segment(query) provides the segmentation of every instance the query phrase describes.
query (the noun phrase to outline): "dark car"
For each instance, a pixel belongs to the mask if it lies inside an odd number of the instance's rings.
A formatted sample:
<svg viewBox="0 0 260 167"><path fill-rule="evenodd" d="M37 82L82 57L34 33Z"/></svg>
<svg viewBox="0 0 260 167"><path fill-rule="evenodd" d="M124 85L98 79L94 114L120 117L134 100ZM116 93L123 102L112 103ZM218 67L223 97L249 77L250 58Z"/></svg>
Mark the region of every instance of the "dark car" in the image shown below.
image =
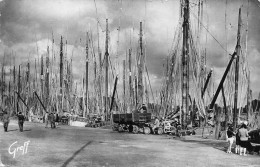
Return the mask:
<svg viewBox="0 0 260 167"><path fill-rule="evenodd" d="M249 133L250 138L250 142L253 143L260 144L260 129L255 130L251 131Z"/></svg>
<svg viewBox="0 0 260 167"><path fill-rule="evenodd" d="M256 129L258 130L253 130L248 133L250 137L249 140L251 144L252 148L252 149L254 152L258 152L259 154L260 148L260 129Z"/></svg>

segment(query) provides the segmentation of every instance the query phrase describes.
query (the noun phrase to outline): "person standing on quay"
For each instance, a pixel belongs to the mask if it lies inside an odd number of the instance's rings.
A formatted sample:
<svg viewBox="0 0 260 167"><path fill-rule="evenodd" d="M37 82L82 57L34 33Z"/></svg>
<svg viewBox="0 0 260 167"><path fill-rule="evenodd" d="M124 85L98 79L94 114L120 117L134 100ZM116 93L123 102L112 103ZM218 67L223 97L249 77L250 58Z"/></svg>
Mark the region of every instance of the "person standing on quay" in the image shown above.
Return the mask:
<svg viewBox="0 0 260 167"><path fill-rule="evenodd" d="M226 137L227 135L227 141L229 145L228 144L228 148L227 153L232 153L232 150L231 152L232 145L234 141L234 135L233 128L231 124L229 124L229 126L227 130Z"/></svg>
<svg viewBox="0 0 260 167"><path fill-rule="evenodd" d="M3 116L3 122L4 130L6 133L8 129L8 125L10 120L9 115L7 111L7 107L5 107L5 109L3 111L4 115Z"/></svg>
<svg viewBox="0 0 260 167"><path fill-rule="evenodd" d="M56 110L55 118L56 128L58 126L59 122L59 116Z"/></svg>
<svg viewBox="0 0 260 167"><path fill-rule="evenodd" d="M55 117L54 113L51 113L50 116L50 120L52 130L54 127L55 129Z"/></svg>
<svg viewBox="0 0 260 167"><path fill-rule="evenodd" d="M48 128L48 125L50 118L49 114L50 113L46 112L44 117L45 121L45 128Z"/></svg>
<svg viewBox="0 0 260 167"><path fill-rule="evenodd" d="M247 127L244 123L241 127L241 129L239 129L240 145L240 154L241 156L243 151L243 155L246 156L246 151L249 145L248 138L249 134L248 136L248 132Z"/></svg>
<svg viewBox="0 0 260 167"><path fill-rule="evenodd" d="M20 112L19 112L17 116L18 118L18 123L20 131L21 132L23 132L23 126L25 118L23 114Z"/></svg>
<svg viewBox="0 0 260 167"><path fill-rule="evenodd" d="M240 142L239 129L240 129L242 125L239 125L236 132L236 143L235 152L236 154L240 154Z"/></svg>

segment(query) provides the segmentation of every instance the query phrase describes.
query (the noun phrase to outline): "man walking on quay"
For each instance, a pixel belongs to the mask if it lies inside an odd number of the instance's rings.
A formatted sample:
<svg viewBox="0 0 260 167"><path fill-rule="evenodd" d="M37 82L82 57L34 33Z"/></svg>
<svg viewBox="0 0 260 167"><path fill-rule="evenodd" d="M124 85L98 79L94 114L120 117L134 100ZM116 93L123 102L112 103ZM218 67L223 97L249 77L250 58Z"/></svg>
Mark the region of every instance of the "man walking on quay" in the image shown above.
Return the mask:
<svg viewBox="0 0 260 167"><path fill-rule="evenodd" d="M51 113L50 116L50 120L52 130L54 127L55 129L55 117L54 113Z"/></svg>
<svg viewBox="0 0 260 167"><path fill-rule="evenodd" d="M59 123L59 116L56 110L55 119L55 126L57 127Z"/></svg>
<svg viewBox="0 0 260 167"><path fill-rule="evenodd" d="M48 124L50 119L50 114L47 112L46 112L44 117L45 123L45 128L48 128Z"/></svg>
<svg viewBox="0 0 260 167"><path fill-rule="evenodd" d="M5 107L5 109L3 111L4 115L3 116L3 122L4 130L6 133L8 129L9 119L9 115L7 111L7 107Z"/></svg>
<svg viewBox="0 0 260 167"><path fill-rule="evenodd" d="M20 131L21 132L23 132L23 126L25 118L24 115L23 116L21 112L19 112L17 116L18 118L18 123Z"/></svg>

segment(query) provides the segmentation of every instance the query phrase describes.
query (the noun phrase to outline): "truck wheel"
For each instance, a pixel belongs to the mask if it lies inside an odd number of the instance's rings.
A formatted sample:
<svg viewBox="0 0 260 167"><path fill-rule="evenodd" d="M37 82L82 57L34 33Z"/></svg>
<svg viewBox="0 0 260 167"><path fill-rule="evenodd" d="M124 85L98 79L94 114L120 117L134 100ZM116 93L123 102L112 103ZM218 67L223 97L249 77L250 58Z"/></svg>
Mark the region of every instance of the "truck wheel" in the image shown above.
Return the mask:
<svg viewBox="0 0 260 167"><path fill-rule="evenodd" d="M123 126L119 125L118 130L118 132L123 132L124 131Z"/></svg>
<svg viewBox="0 0 260 167"><path fill-rule="evenodd" d="M148 127L144 127L144 134L150 134L151 133L151 129Z"/></svg>
<svg viewBox="0 0 260 167"><path fill-rule="evenodd" d="M130 124L128 128L129 132L133 132L133 126L131 125Z"/></svg>
<svg viewBox="0 0 260 167"><path fill-rule="evenodd" d="M118 130L117 129L114 124L112 127L113 132L114 131Z"/></svg>
<svg viewBox="0 0 260 167"><path fill-rule="evenodd" d="M159 135L163 134L163 129L162 128L158 128L157 133Z"/></svg>
<svg viewBox="0 0 260 167"><path fill-rule="evenodd" d="M137 134L139 130L138 126L134 125L133 126L133 133L136 134Z"/></svg>

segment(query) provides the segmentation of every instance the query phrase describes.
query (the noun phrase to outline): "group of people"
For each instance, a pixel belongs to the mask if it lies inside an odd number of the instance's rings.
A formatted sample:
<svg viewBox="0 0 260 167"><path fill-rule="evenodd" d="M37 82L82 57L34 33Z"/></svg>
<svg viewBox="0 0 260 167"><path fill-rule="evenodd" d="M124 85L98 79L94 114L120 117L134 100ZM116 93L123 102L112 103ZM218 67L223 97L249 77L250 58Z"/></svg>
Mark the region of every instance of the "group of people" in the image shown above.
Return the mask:
<svg viewBox="0 0 260 167"><path fill-rule="evenodd" d="M57 113L56 114L53 112L49 112L51 113L46 112L45 115L45 128L48 128L48 125L49 123L52 129L55 128L57 127L55 126L57 126L59 121L59 117Z"/></svg>
<svg viewBox="0 0 260 167"><path fill-rule="evenodd" d="M48 128L48 124L50 124L51 128L55 128L58 124L59 120L59 115L57 113L51 112L50 113L46 112L45 116L44 120L45 118L45 128ZM10 115L7 111L7 107L5 107L2 111L3 115L2 118L4 130L6 132L8 131L8 127L10 120ZM15 115L17 116L18 124L20 132L23 132L23 127L25 119L25 116L21 113L23 112L19 112Z"/></svg>
<svg viewBox="0 0 260 167"><path fill-rule="evenodd" d="M7 111L7 107L5 107L5 109L3 111L3 122L4 132L7 132L8 131L8 127L10 120L10 116L8 112ZM23 125L25 120L25 116L21 113L23 112L19 112L15 115L17 116L19 128L20 132L23 132Z"/></svg>
<svg viewBox="0 0 260 167"><path fill-rule="evenodd" d="M227 134L226 132L227 138L228 144L229 144L228 148L227 153L232 153L231 151L232 145L234 142L234 140L236 145L235 149L235 153L237 154L246 156L247 149L250 148L251 145L249 141L248 140L249 136L247 128L247 122L244 122L235 132L231 124L228 125Z"/></svg>

